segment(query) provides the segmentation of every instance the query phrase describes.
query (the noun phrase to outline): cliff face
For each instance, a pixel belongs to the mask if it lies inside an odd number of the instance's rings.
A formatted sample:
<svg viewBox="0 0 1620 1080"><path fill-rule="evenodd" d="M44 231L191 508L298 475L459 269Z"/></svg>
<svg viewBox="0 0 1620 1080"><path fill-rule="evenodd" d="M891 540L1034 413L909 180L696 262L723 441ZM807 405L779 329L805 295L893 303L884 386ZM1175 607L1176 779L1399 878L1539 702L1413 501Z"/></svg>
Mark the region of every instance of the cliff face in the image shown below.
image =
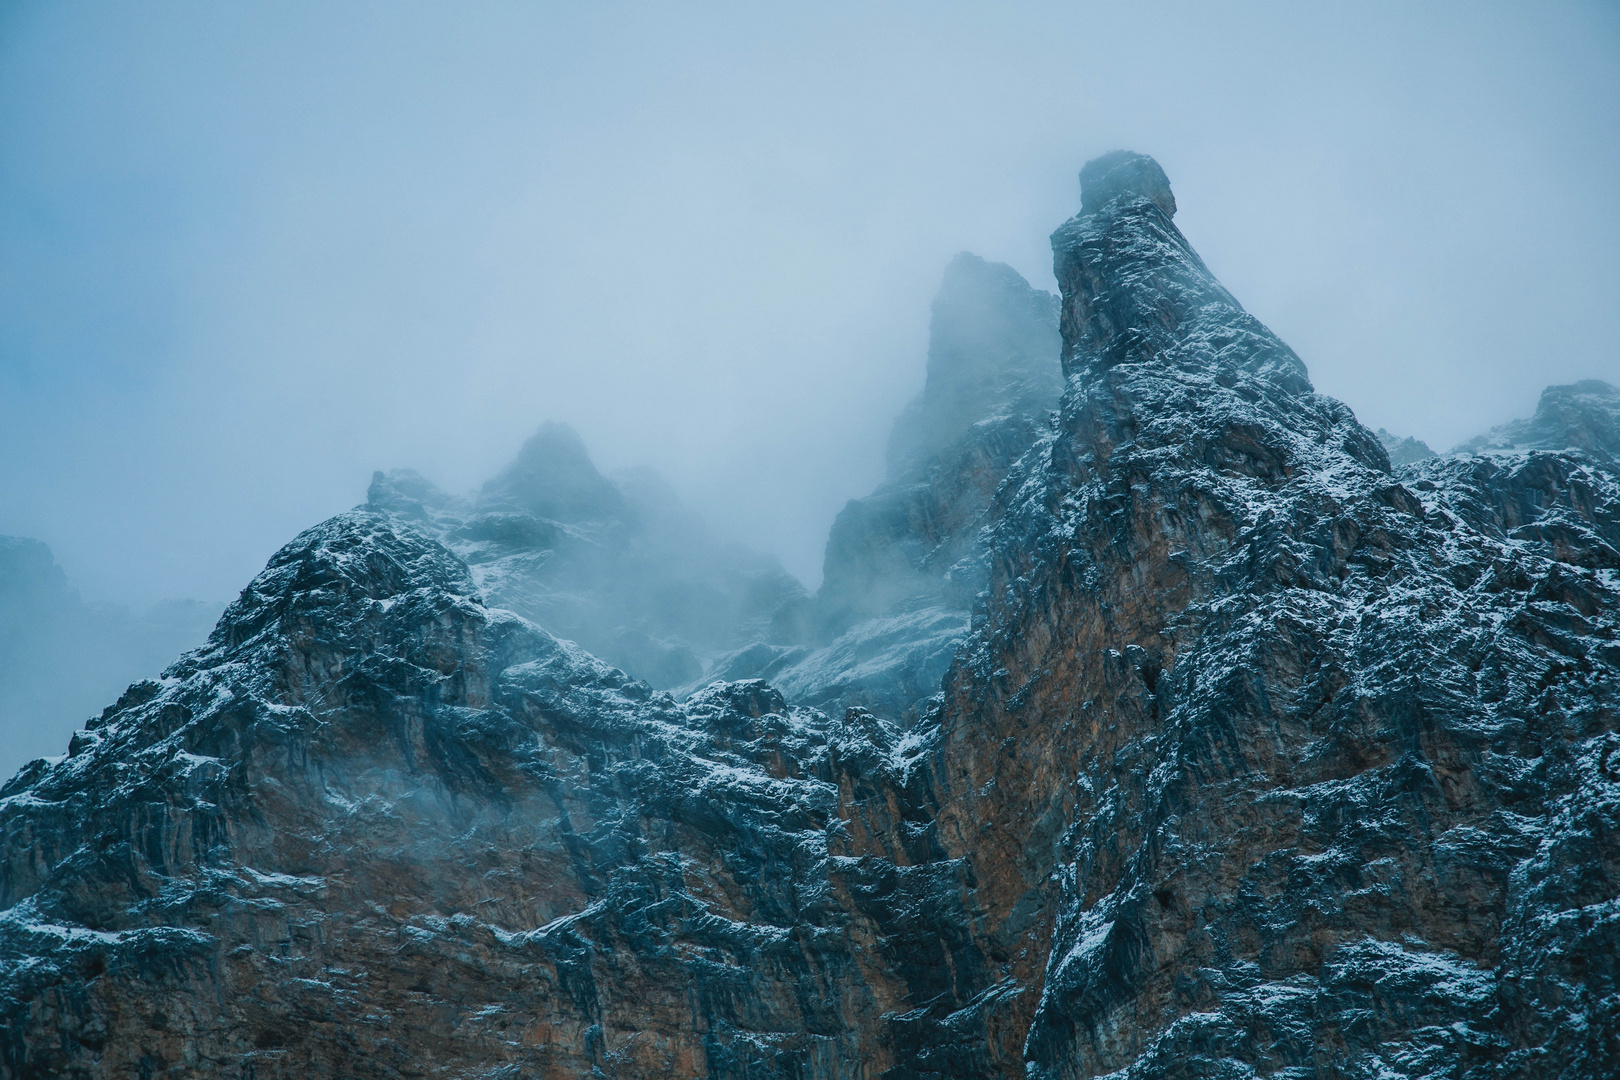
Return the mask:
<svg viewBox="0 0 1620 1080"><path fill-rule="evenodd" d="M947 530L985 590L936 698L906 716L808 710L759 680L721 683L677 702L487 602L501 575L471 571L436 494L332 519L287 546L223 617L207 647L127 693L55 763L36 762L0 791L0 978L8 1075L820 1077L1590 1077L1618 1071L1620 1021L1620 476L1600 449L1614 433L1585 409L1581 428L1485 454L1426 459L1393 472L1383 445L1339 403L1314 393L1301 361L1218 285L1177 229L1168 181L1152 159L1120 153L1086 166L1080 215L1053 234L1065 392L1054 425L1031 425L1022 455L968 500L986 531ZM899 505L952 475L949 451L895 457ZM904 551L929 551L926 531L889 531ZM935 561L905 558L915 582L944 577Z"/></svg>

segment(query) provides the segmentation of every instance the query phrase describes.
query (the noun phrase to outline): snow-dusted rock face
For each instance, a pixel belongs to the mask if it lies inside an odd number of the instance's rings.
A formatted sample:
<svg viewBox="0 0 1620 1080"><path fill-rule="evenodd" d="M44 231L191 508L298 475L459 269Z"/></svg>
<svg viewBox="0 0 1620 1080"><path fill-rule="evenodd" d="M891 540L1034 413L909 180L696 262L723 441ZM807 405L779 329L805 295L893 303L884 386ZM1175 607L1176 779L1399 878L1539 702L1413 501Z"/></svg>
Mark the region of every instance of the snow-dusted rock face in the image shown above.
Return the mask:
<svg viewBox="0 0 1620 1080"><path fill-rule="evenodd" d="M762 682L717 686L681 705L513 615L481 605L466 565L436 541L392 515L362 510L330 520L287 545L226 613L209 643L153 681L136 684L54 763L36 762L0 792L0 954L5 1022L0 1058L7 1076L303 1076L778 1076L886 1059L886 1018L972 962L959 863L937 858L925 825L901 828L896 797L903 766L892 730L857 712L836 722L789 706ZM924 902L956 932L943 942L911 929Z"/></svg>
<svg viewBox="0 0 1620 1080"><path fill-rule="evenodd" d="M679 703L491 604L468 562L440 541L439 495L392 482L405 504L336 517L290 543L227 611L208 646L127 693L57 761L33 764L0 792L0 1067L13 1076L942 1078L947 1077L1595 1077L1620 1066L1620 476L1596 453L1535 450L1429 459L1393 472L1383 445L1340 404L1313 392L1301 361L1217 284L1174 225L1168 182L1151 158L1113 154L1083 173L1082 214L1054 234L1066 386L1059 414L985 498L982 597L940 693L908 730L859 709L830 718L759 681L724 682Z"/></svg>
<svg viewBox="0 0 1620 1080"><path fill-rule="evenodd" d="M1421 1076L1602 1076L1620 1068L1620 831L1620 714L1620 567L1613 528L1620 499L1615 473L1585 455L1535 454L1509 461L1450 459L1391 474L1384 448L1339 403L1313 393L1300 361L1212 279L1150 185L1116 190L1053 235L1069 386L1056 434L1021 463L995 535L994 586L970 654L953 669L930 753L943 804L935 822L944 848L972 864L983 939L1004 942L1018 988L987 1026L996 1063L1034 1077Z"/></svg>

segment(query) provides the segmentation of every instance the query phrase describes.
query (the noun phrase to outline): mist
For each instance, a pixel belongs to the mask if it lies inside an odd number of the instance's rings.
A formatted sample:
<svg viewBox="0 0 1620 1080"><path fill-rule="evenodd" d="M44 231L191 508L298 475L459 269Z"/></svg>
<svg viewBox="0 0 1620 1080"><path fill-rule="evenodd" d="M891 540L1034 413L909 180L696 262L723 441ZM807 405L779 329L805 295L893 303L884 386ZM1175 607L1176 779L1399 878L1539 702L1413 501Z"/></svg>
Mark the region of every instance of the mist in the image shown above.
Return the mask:
<svg viewBox="0 0 1620 1080"><path fill-rule="evenodd" d="M923 385L930 298L958 250L1012 265L1037 288L1053 290L1048 234L1079 207L1076 173L1084 160L1121 146L1154 154L1175 184L1179 225L1234 294L1303 356L1318 389L1347 401L1364 421L1444 448L1532 409L1543 385L1620 375L1611 317L1620 276L1620 14L1599 3L1542 7L1205 5L823 6L798 12L747 7L298 5L8 5L0 15L0 534L42 539L85 600L143 606L168 598L228 599L297 531L364 500L373 469L414 468L447 491L469 491L499 472L545 420L572 424L603 472L650 464L717 535L768 553L814 590L831 521L844 504L881 481L891 422Z"/></svg>

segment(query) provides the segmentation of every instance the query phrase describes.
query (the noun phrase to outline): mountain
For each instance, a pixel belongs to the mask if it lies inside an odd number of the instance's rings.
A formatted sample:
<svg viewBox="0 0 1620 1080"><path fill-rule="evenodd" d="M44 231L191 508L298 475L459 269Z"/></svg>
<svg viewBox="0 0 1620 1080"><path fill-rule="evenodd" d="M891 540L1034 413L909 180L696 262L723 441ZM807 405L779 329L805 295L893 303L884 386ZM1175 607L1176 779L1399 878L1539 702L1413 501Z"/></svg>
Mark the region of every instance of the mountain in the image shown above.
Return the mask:
<svg viewBox="0 0 1620 1080"><path fill-rule="evenodd" d="M1543 393L1533 417L1502 425L1455 448L1452 453L1485 453L1530 450L1579 450L1612 464L1620 459L1620 390L1600 380L1586 380L1569 385L1548 387Z"/></svg>
<svg viewBox="0 0 1620 1080"><path fill-rule="evenodd" d="M987 582L983 531L997 490L1019 458L1048 426L1062 390L1056 296L1033 288L1012 268L963 252L949 264L933 304L925 386L896 421L889 441L886 479L872 495L851 501L834 521L827 543L822 586L814 597L790 602L776 615L769 636L717 661L685 690L696 690L712 679L767 678L794 701L835 712L859 706L909 727L932 696L968 630L971 607Z"/></svg>
<svg viewBox="0 0 1620 1080"><path fill-rule="evenodd" d="M194 601L167 601L140 612L113 605L87 604L72 587L46 544L30 538L0 536L0 730L5 737L0 748L0 772L8 776L33 756L59 753L70 735L132 681L157 670L181 652L205 640L223 606Z"/></svg>
<svg viewBox="0 0 1620 1080"><path fill-rule="evenodd" d="M1400 466L1417 462L1436 456L1434 451L1424 442L1412 437L1402 437L1393 434L1380 427L1375 435L1388 454L1392 466Z"/></svg>
<svg viewBox="0 0 1620 1080"><path fill-rule="evenodd" d="M397 516L432 534L468 564L482 597L592 651L633 675L663 689L700 678L708 660L763 635L778 607L803 596L804 588L773 559L714 537L681 503L658 473L644 468L612 480L598 472L577 433L564 424L548 423L523 446L515 460L470 497L451 497L410 470L376 474L368 492L368 508Z"/></svg>
<svg viewBox="0 0 1620 1080"><path fill-rule="evenodd" d="M809 708L759 679L714 683L681 700L627 676L490 599L531 567L501 546L502 529L557 528L543 565L597 549L629 514L557 435L465 503L402 476L373 488L373 504L316 526L285 547L227 610L206 646L129 691L72 741L66 760L34 762L0 791L0 1059L11 1076L942 1078L1595 1077L1620 1071L1620 476L1610 459L1567 445L1577 427L1597 446L1615 434L1584 410L1544 447L1432 458L1399 468L1345 405L1314 392L1302 361L1216 281L1176 226L1169 180L1153 159L1121 151L1081 170L1081 213L1053 233L1061 398L1054 418L1016 409L1031 441L1003 473L991 465L953 525L847 526L861 543L828 545L851 570L905 583L869 603L839 588L778 604L775 631L841 636L911 600L940 605L965 558L976 586L968 627L936 690L910 717ZM933 499L963 430L961 414L898 452L869 519Z"/></svg>

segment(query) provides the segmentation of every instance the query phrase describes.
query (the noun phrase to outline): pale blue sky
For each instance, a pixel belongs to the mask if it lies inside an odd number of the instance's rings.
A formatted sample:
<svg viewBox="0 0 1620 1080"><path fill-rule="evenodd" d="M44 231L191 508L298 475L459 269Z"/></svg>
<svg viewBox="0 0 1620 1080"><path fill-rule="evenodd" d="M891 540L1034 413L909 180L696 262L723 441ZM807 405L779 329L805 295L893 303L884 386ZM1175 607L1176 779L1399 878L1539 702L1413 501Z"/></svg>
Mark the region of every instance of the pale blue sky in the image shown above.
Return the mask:
<svg viewBox="0 0 1620 1080"><path fill-rule="evenodd" d="M361 500L372 469L412 465L451 489L475 486L548 417L575 424L604 468L651 462L719 529L779 555L813 585L832 514L878 481L889 420L921 383L928 300L949 255L966 247L1051 287L1048 234L1079 206L1075 174L1085 158L1122 146L1156 155L1174 182L1183 229L1237 296L1303 355L1319 388L1347 400L1363 419L1446 446L1529 409L1544 383L1620 375L1613 316L1620 271L1620 24L1614 5L1016 5L413 5L0 4L0 532L44 538L87 597L139 602L172 595L227 599L296 531Z"/></svg>

